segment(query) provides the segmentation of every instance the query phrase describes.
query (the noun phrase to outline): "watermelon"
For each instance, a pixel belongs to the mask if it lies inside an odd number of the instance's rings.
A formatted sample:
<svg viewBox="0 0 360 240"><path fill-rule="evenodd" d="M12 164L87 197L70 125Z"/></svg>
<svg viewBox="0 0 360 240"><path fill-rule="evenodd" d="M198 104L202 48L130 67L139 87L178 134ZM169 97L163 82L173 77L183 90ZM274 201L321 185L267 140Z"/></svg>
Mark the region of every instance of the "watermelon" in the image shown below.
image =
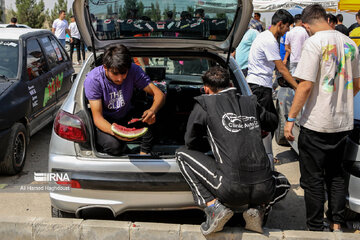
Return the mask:
<svg viewBox="0 0 360 240"><path fill-rule="evenodd" d="M122 137L130 139L137 138L143 136L148 130L148 128L147 127L139 128L129 128L113 123L111 127L111 130L116 134Z"/></svg>

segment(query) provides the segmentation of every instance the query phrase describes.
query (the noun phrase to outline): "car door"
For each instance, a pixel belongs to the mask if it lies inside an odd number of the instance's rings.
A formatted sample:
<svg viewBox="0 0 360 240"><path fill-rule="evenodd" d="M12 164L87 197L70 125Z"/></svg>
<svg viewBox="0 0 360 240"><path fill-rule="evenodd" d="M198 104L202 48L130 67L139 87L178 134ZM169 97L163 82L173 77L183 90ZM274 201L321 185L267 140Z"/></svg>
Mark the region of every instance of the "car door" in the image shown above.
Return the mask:
<svg viewBox="0 0 360 240"><path fill-rule="evenodd" d="M25 66L27 75L27 81L26 81L29 93L31 96L31 111L30 115L31 129L33 130L38 127L40 127L39 123L46 122L46 119L53 115L51 108L55 103L56 98L51 96L53 96L52 91L52 74L49 70L45 55L36 37L33 37L26 40L26 46L25 50L26 54L26 62Z"/></svg>
<svg viewBox="0 0 360 240"><path fill-rule="evenodd" d="M51 35L45 35L39 38L39 39L44 50L47 61L49 66L49 70L52 76L51 82L49 86L49 95L45 100L49 101L50 100L56 102L64 95L68 92L71 86L71 77L73 70L71 66L68 66L68 58L65 59L57 43L57 41L51 38Z"/></svg>
<svg viewBox="0 0 360 240"><path fill-rule="evenodd" d="M51 43L55 50L58 60L56 66L52 69L53 75L57 78L61 78L62 76L62 84L59 89L57 89L56 93L56 97L58 102L64 100L72 85L72 76L74 72L74 70L72 66L72 63L70 59L62 47L53 35L49 35Z"/></svg>

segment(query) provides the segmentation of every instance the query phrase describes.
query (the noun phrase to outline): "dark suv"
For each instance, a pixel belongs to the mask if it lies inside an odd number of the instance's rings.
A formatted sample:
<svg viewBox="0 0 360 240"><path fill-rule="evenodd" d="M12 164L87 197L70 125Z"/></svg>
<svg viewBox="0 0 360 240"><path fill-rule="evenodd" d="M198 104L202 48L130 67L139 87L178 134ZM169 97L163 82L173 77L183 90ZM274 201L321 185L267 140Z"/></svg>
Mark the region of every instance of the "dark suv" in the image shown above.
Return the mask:
<svg viewBox="0 0 360 240"><path fill-rule="evenodd" d="M2 33L0 39L0 173L5 174L15 174L21 171L25 162L27 146L29 142L29 137L38 131L47 124L52 121L58 109L70 90L72 83L71 79L74 71L69 57L56 38L51 32L46 30L26 29L1 29Z"/></svg>

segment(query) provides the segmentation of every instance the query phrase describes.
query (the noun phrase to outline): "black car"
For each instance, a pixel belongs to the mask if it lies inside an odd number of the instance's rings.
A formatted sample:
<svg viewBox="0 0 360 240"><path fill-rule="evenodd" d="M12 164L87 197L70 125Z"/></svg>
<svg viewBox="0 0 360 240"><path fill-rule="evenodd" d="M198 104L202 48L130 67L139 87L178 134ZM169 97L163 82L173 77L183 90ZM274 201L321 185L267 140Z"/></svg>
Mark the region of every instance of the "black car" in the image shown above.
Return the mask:
<svg viewBox="0 0 360 240"><path fill-rule="evenodd" d="M74 72L70 58L56 38L51 32L46 30L26 29L7 29L2 29L2 33L0 39L0 173L5 174L15 174L21 171L25 162L27 146L29 142L29 137L38 131L47 124L52 121L58 109L70 90L72 83L72 76Z"/></svg>

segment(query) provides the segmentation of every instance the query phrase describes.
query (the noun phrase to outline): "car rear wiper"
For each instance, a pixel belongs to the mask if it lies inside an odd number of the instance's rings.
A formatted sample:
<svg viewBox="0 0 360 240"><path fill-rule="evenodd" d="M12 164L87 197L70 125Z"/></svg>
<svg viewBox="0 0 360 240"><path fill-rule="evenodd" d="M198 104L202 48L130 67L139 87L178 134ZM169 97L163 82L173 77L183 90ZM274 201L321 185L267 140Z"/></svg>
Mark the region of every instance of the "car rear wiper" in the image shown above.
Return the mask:
<svg viewBox="0 0 360 240"><path fill-rule="evenodd" d="M7 81L9 81L9 78L7 76L3 75L0 74L0 78L2 78L6 80Z"/></svg>

